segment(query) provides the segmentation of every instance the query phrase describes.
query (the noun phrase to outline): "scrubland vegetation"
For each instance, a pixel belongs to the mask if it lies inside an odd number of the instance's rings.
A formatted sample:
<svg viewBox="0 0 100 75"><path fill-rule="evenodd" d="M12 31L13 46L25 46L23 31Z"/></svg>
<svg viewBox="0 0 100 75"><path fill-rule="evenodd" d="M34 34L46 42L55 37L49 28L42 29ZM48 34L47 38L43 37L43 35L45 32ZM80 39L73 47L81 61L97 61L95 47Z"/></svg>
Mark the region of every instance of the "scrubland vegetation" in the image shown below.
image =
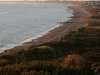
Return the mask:
<svg viewBox="0 0 100 75"><path fill-rule="evenodd" d="M59 42L51 42L47 43L37 46L33 46L31 47L27 50L16 50L18 49L8 52L10 53L0 55L0 75L92 75L100 73L100 10L99 6L97 6L93 7L89 5L90 7L83 5L88 5L87 2L86 3L82 3L84 4L82 5L86 11L87 11L91 14L88 21L88 26L77 29L73 31L71 31L64 36Z"/></svg>
<svg viewBox="0 0 100 75"><path fill-rule="evenodd" d="M15 64L3 66L0 66L0 75L67 75L65 74L70 75L91 75L89 74L94 75L93 71L89 68L87 67L85 61L84 57L83 57L78 54L71 54L69 55L68 56L63 59L65 60L59 60L61 61L56 60L50 61L51 60L46 61L48 60L42 61L44 60L39 60L27 61L29 62L24 61L20 63L18 63L16 62Z"/></svg>

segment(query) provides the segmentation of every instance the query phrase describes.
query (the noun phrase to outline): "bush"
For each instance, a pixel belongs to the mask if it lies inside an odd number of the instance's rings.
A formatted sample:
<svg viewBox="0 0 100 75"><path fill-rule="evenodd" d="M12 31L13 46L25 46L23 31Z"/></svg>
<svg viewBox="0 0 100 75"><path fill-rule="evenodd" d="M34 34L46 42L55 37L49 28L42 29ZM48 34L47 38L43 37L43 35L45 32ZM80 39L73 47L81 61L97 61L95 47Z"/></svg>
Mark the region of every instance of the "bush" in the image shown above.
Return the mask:
<svg viewBox="0 0 100 75"><path fill-rule="evenodd" d="M65 58L62 64L64 66L69 67L73 69L77 69L80 70L84 68L85 66L85 60L81 55L77 54L70 54L66 57Z"/></svg>

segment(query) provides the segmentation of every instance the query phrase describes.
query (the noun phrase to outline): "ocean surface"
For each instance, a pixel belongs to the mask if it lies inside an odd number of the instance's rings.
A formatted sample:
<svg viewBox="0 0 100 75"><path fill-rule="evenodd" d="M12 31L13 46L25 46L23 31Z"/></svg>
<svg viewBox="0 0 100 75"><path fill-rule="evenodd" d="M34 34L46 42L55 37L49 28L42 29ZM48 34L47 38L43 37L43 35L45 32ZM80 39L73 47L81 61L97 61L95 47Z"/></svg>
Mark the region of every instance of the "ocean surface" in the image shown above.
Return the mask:
<svg viewBox="0 0 100 75"><path fill-rule="evenodd" d="M25 42L32 41L30 40L35 39L42 36L46 34L51 30L54 29L54 28L59 26L58 22L63 22L68 20L71 18L66 18L72 16L73 14L73 10L68 7L71 5L58 4L46 3L48 4L44 3L8 3L10 4L6 3L0 3L0 52L2 52L7 49L12 48L16 46L20 45Z"/></svg>

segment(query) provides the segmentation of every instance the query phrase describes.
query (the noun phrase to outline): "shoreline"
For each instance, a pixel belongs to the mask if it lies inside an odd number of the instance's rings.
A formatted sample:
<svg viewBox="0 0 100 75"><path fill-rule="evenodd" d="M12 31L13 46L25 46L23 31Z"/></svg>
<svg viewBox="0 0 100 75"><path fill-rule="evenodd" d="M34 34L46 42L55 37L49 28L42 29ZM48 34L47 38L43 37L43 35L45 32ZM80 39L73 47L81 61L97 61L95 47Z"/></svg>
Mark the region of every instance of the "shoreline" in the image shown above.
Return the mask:
<svg viewBox="0 0 100 75"><path fill-rule="evenodd" d="M31 16L28 15L32 15L34 16L34 15L31 11L30 14L27 12L21 16L25 15L28 16L29 16L28 18L25 18L25 20L29 18L30 17L32 18L31 20L30 18L27 22L27 23L22 20L17 23L16 21L19 21L16 19L15 18L13 23L12 23L12 19L11 21L10 19L11 25L12 26L14 25L11 24L13 24L15 25L17 25L13 27L21 28L20 27L22 28L20 29L18 29L14 31L12 27L10 27L9 26L8 24L7 26L7 30L9 29L13 31L13 32L10 33L8 30L8 32L5 30L4 29L5 33L4 31L4 36L1 37L0 49L0 53L5 52L3 51L8 50L18 46L21 46L23 43L32 41L34 39L38 39L36 38L41 37L46 34L50 31L59 26L61 24L56 24L60 21L65 21L70 19L65 17L69 17L73 16L72 13L73 15L73 11L69 8L70 6L70 4L67 5L63 4L56 4L58 3L54 4L55 3L50 4L49 2L49 5L45 3L44 4L40 3L34 4L36 5L32 4L30 5L29 3L28 6L26 5L28 4L22 4L18 3L18 4L23 6L23 5L27 6L25 7L31 6L32 7L37 6L37 9L39 6L43 5L42 6L45 11L44 7L47 6L51 5L51 6L53 5L55 8L56 9L55 4L57 7L57 11L55 10L52 12L47 11L49 12L46 13L48 16L46 16L43 13L39 15L37 14L36 13L37 17L35 19L35 17L33 19ZM8 14L15 13L15 12L12 11L12 8L10 12L10 9L9 11L1 12L0 14L1 16L5 14L7 15L5 16L9 18L10 18L10 16L6 14ZM52 15L56 16L53 18L53 17L48 15L50 13L50 15ZM60 12L58 9L60 8L58 8L60 5L61 7ZM38 10L35 12L43 12L39 9L39 11ZM44 27L42 28L40 27L43 25L40 24L43 24ZM9 37L11 38L7 38L6 37L7 34L9 34L7 37ZM46 20L45 19L46 18L50 17L49 18L49 19ZM23 25L25 24L24 28L21 26ZM7 6L11 6L12 4L11 5L7 4ZM15 6L14 8L16 8L16 6L17 6L19 5L14 5ZM35 13L34 8L32 11ZM31 26L27 27L27 25L28 24ZM13 15L13 17L15 16L18 14L14 14L16 15ZM44 19L43 20L40 19L40 17ZM5 37L7 39L5 41L4 39ZM57 12L60 14L56 15ZM20 19L23 19L19 17L17 17ZM39 21L39 23L37 23L35 22ZM50 18L51 23L50 21L49 23L49 20ZM68 13L66 16L66 12ZM34 26L35 24L36 26L36 28ZM39 28L41 29L35 29L38 28ZM21 15L20 12L19 15ZM4 3L3 6L5 5ZM60 16L58 15L61 14ZM2 19L1 20L3 23ZM34 20L33 22L32 19ZM7 21L6 19L5 22ZM6 22L5 25L7 24ZM6 7L8 8L10 7L8 7ZM19 10L18 8L17 10ZM31 10L30 8L29 10ZM34 25L32 25L33 23ZM17 30L17 34L16 32ZM19 33L20 31L20 35ZM10 36L9 35L11 35L11 37ZM3 37L4 37L4 38L1 38ZM51 11L51 8L50 9ZM21 25L20 24L21 22ZM15 34L17 35L14 35Z"/></svg>
<svg viewBox="0 0 100 75"><path fill-rule="evenodd" d="M36 39L31 40L33 41L23 43L22 46L22 47L27 46L28 48L28 45L33 46L35 46L50 42L56 41L57 42L58 41L66 34L70 31L75 30L73 29L78 29L78 28L87 26L87 24L85 18L88 18L88 13L79 7L75 5L73 7L73 5L69 7L72 9L73 9L73 14L72 18L65 22L62 22L62 25L60 25L47 33L48 34L44 35L43 36ZM78 18L73 18L76 17Z"/></svg>
<svg viewBox="0 0 100 75"><path fill-rule="evenodd" d="M13 50L27 50L29 47L34 46L40 45L45 43L50 42L56 41L57 42L58 41L66 34L70 31L74 30L78 28L87 26L87 23L85 19L88 18L89 14L83 9L80 9L82 8L76 5L73 5L69 8L73 9L73 14L74 16L69 20L65 22L64 21L62 25L57 27L50 31L45 35L42 35L44 36L37 38L39 39L33 39L32 41L23 43L21 46L19 46L3 51L5 52L0 53L1 54L5 54Z"/></svg>

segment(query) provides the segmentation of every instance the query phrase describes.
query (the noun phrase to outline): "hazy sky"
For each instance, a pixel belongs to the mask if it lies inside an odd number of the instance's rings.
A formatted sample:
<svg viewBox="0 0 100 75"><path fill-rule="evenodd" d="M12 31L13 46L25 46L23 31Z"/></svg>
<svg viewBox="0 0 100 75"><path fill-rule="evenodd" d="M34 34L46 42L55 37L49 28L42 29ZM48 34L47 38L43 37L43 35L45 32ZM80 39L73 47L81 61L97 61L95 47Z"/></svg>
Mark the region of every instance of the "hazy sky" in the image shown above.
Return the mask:
<svg viewBox="0 0 100 75"><path fill-rule="evenodd" d="M24 1L24 0L0 0L0 1ZM77 1L88 1L88 0L77 0ZM97 0L89 0L89 1L97 1ZM71 1L75 1L75 0L71 0ZM27 0L27 1L30 1L30 0ZM100 0L98 0L99 2ZM32 1L32 0L31 0ZM34 0L33 1L34 1Z"/></svg>
<svg viewBox="0 0 100 75"><path fill-rule="evenodd" d="M21 0L0 0L1 1L23 1Z"/></svg>
<svg viewBox="0 0 100 75"><path fill-rule="evenodd" d="M1 1L25 1L23 0L0 0Z"/></svg>

